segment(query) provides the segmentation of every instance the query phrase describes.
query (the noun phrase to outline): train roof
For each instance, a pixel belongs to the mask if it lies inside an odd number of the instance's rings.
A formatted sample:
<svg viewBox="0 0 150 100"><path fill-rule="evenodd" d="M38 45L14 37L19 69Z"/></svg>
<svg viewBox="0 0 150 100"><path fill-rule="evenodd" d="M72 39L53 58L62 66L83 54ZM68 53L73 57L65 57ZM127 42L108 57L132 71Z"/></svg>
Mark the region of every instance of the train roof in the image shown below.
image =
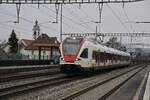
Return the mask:
<svg viewBox="0 0 150 100"><path fill-rule="evenodd" d="M92 41L88 39L86 39L89 43L88 44L93 46L97 48L102 52L104 52L118 55L126 56L130 56L130 54L126 52L122 51L109 47L108 47L97 42L97 43L94 41Z"/></svg>
<svg viewBox="0 0 150 100"><path fill-rule="evenodd" d="M65 39L79 39L77 40L82 39L84 39L89 43L87 44L98 49L95 50L101 50L99 51L104 52L118 55L126 56L130 56L130 54L126 52L115 49L114 48L108 47L97 42L94 38L90 38L78 37L68 37Z"/></svg>

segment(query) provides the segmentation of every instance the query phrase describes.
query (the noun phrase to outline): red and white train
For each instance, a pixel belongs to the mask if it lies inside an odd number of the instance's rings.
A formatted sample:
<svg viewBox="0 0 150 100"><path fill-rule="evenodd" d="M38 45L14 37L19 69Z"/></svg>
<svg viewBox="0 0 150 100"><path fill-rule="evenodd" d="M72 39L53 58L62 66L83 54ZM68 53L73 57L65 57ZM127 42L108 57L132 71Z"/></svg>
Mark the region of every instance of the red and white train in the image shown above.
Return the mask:
<svg viewBox="0 0 150 100"><path fill-rule="evenodd" d="M129 65L130 63L130 54L125 52L121 51L111 48L105 46L98 43L98 42L91 39L87 39L82 37L67 37L61 44L60 49L61 53L60 62L61 71L65 72L66 73L80 72L87 71L93 71L99 69L113 68L115 67Z"/></svg>

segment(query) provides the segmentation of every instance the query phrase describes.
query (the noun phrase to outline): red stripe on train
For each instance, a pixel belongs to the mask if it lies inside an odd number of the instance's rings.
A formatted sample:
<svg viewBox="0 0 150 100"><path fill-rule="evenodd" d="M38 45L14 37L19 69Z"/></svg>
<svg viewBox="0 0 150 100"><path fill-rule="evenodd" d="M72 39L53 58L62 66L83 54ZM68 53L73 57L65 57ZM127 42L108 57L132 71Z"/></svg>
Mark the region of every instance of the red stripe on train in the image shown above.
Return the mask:
<svg viewBox="0 0 150 100"><path fill-rule="evenodd" d="M64 58L66 62L74 63L74 62L79 54L80 51L82 46L83 46L83 45L85 41L86 40L83 40L78 51L77 55L75 56L64 56L64 51L63 54ZM62 44L62 51L63 49L63 42Z"/></svg>

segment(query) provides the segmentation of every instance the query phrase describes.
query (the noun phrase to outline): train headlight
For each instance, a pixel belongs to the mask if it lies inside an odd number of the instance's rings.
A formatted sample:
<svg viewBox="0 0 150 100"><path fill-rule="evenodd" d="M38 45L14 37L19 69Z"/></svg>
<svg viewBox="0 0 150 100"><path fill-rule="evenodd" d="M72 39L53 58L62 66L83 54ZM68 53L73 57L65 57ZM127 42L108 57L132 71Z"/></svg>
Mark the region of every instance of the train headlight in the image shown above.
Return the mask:
<svg viewBox="0 0 150 100"><path fill-rule="evenodd" d="M64 61L66 59L62 58L60 59Z"/></svg>
<svg viewBox="0 0 150 100"><path fill-rule="evenodd" d="M78 58L77 57L76 61L82 60Z"/></svg>

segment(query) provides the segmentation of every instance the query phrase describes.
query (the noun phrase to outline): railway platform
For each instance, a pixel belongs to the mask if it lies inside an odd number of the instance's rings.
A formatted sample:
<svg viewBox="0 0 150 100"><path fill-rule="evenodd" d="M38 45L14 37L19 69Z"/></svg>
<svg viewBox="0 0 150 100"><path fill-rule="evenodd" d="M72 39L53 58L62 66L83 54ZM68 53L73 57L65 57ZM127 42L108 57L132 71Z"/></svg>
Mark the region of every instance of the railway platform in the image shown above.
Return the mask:
<svg viewBox="0 0 150 100"><path fill-rule="evenodd" d="M26 69L16 71L20 73L15 73L9 74L4 74L0 73L2 75L0 78L1 82L1 89L0 98L2 100L13 100L10 98L15 98L15 100L30 100L29 98L35 98L31 100L86 100L150 100L149 98L150 92L149 93L150 87L150 65L148 66L135 66L121 69L113 70L106 74L100 74L93 76L89 77L81 76L67 77L59 71L59 69L58 65L40 65L38 66L24 66L22 67ZM24 94L12 95L18 92L19 89L19 91L23 91ZM17 66L13 66L15 70L15 68L21 67ZM10 66L5 68L7 69L11 67ZM27 70L26 67L30 69L32 70ZM30 68L32 67L33 69ZM27 88L24 87L29 87Z"/></svg>
<svg viewBox="0 0 150 100"><path fill-rule="evenodd" d="M147 68L147 69L144 70L136 75L130 80L126 83L111 96L107 99L110 100L150 100L150 64Z"/></svg>
<svg viewBox="0 0 150 100"><path fill-rule="evenodd" d="M45 69L58 68L58 65L31 65L25 66L21 65L23 66L3 66L5 67L1 66L0 69L0 75L13 73L27 71L38 70Z"/></svg>
<svg viewBox="0 0 150 100"><path fill-rule="evenodd" d="M150 100L150 73L149 71L148 76L146 86L144 95L143 100Z"/></svg>
<svg viewBox="0 0 150 100"><path fill-rule="evenodd" d="M1 66L0 69L0 70L9 69L15 69L28 68L33 68L37 67L35 68L42 67L46 67L59 66L57 64L54 64L50 65L27 65L23 66L25 65L15 66L3 66L5 67Z"/></svg>

